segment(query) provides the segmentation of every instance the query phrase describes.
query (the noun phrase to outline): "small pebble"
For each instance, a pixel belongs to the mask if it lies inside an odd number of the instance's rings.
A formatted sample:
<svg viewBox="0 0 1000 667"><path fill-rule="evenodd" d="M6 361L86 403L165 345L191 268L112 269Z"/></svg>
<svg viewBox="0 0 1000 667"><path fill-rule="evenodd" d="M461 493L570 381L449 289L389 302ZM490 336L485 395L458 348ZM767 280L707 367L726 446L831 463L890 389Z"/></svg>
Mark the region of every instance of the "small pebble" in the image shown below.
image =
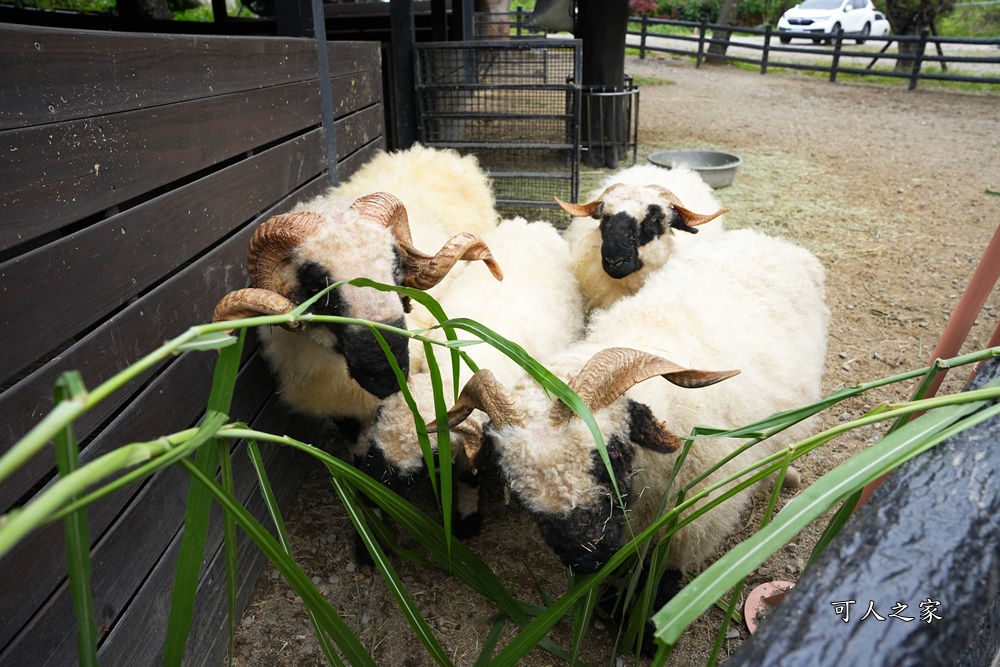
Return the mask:
<svg viewBox="0 0 1000 667"><path fill-rule="evenodd" d="M601 631L605 630L606 626L605 625L602 621L598 620L594 620L593 625L593 626L596 630Z"/></svg>
<svg viewBox="0 0 1000 667"><path fill-rule="evenodd" d="M736 628L731 628L727 630L725 637L727 639L738 639L740 636L739 630Z"/></svg>
<svg viewBox="0 0 1000 667"><path fill-rule="evenodd" d="M245 628L249 627L254 621L254 616L249 615L244 617L241 621L241 625Z"/></svg>
<svg viewBox="0 0 1000 667"><path fill-rule="evenodd" d="M371 619L370 615L367 613L363 613L361 619L361 625L366 626L370 623Z"/></svg>
<svg viewBox="0 0 1000 667"><path fill-rule="evenodd" d="M340 583L340 578L338 575L334 574L335 575L331 575L328 579L328 582L331 584L336 585Z"/></svg>
<svg viewBox="0 0 1000 667"><path fill-rule="evenodd" d="M311 580L314 585L318 585L322 579L318 576L313 576Z"/></svg>
<svg viewBox="0 0 1000 667"><path fill-rule="evenodd" d="M355 563L351 562L347 563L347 564L345 569L349 572L353 573L356 569L356 567Z"/></svg>

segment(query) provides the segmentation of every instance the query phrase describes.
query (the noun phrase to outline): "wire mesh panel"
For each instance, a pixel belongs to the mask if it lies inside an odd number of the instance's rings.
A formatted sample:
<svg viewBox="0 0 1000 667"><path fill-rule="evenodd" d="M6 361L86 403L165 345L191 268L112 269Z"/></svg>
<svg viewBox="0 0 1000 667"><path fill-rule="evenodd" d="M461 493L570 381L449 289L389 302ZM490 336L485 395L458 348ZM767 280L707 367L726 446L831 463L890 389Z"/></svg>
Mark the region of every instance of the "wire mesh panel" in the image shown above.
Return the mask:
<svg viewBox="0 0 1000 667"><path fill-rule="evenodd" d="M620 161L626 161L630 152L632 165L636 163L638 138L639 88L633 84L632 77L626 74L624 87L584 87L582 101L582 160L586 165L618 168Z"/></svg>
<svg viewBox="0 0 1000 667"><path fill-rule="evenodd" d="M498 209L505 218L519 214L532 220L543 219L565 224L567 218L556 205L553 197L574 202L578 196L580 92L578 81L581 54L579 40L538 39L534 40L427 43L417 45L418 132L421 143L475 155L493 180Z"/></svg>

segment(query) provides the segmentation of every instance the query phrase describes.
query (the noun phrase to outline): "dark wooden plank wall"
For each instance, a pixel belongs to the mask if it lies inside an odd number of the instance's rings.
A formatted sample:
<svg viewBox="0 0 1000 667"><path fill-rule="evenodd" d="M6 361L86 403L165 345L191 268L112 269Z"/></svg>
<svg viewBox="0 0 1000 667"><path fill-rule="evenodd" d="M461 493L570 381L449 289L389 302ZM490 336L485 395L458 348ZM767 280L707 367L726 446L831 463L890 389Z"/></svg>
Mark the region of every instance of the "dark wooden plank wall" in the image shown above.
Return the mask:
<svg viewBox="0 0 1000 667"><path fill-rule="evenodd" d="M53 384L64 370L79 369L92 388L189 326L207 321L222 294L246 285L245 256L249 236L260 222L328 186L315 43L308 39L139 35L0 25L0 230L0 454L4 453L51 409ZM93 591L101 635L100 658L104 665L155 664L162 655L169 598L187 488L187 474L175 468L95 504L89 512L93 561ZM0 562L0 665L60 665L75 663L75 622L65 579L62 527L55 524L30 535ZM74 427L86 462L119 446L191 427L200 419L210 387L215 353L185 353L144 373L82 418ZM345 178L385 145L379 43L329 43L339 177ZM291 417L274 399L272 379L250 336L231 416L268 431L319 438L322 425ZM191 664L218 663L224 650L225 607L217 515L205 560L201 596L187 655ZM53 481L55 459L48 448L0 486L0 513L23 505ZM273 485L286 506L301 482L307 459L283 448L264 451ZM235 452L238 490L247 505L263 518L263 507L242 445ZM263 561L260 552L241 536L241 603L245 603Z"/></svg>

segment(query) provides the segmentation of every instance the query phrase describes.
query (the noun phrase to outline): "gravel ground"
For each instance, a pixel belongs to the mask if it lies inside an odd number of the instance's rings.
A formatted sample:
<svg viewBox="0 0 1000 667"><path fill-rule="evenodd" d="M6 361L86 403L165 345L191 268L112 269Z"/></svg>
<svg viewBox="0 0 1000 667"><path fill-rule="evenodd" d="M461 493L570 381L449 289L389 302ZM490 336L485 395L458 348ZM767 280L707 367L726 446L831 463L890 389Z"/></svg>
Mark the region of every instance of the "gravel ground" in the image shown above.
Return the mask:
<svg viewBox="0 0 1000 667"><path fill-rule="evenodd" d="M1000 89L992 94L914 91L869 84L833 84L801 75L759 74L728 67L695 67L681 60L628 58L627 71L641 80L640 157L664 148L713 148L737 153L745 159L734 184L716 193L732 211L726 217L729 225L755 227L790 239L814 251L826 266L832 320L825 386L830 391L924 365L1000 220L1000 127ZM430 665L380 578L360 576L351 556L352 529L333 492L316 468L299 495L288 518L295 553L304 568L370 650L378 665ZM558 595L565 585L564 572L523 510L503 503L498 483L487 484L484 532L468 543L522 599L533 602ZM324 663L300 602L275 571L266 566L239 627L234 663L241 666L316 665ZM398 570L455 665L472 665L497 611L451 578L402 561ZM823 526L812 525L753 574L747 588L776 579L795 580ZM880 437L879 428L858 430L809 455L798 464L805 485ZM679 643L669 665L704 665L721 615L713 610L695 624ZM893 387L843 404L822 419L824 428L857 416L881 402L907 398L913 386ZM998 321L1000 299L994 289L963 350L984 347ZM611 655L607 633L597 629L589 633L582 656L587 665L627 664ZM520 663L530 667L563 663L538 649ZM732 629L722 650L725 657L748 635L745 626ZM571 629L565 622L551 636L568 646ZM955 372L943 391L953 391L963 378ZM757 517L747 517L746 535Z"/></svg>

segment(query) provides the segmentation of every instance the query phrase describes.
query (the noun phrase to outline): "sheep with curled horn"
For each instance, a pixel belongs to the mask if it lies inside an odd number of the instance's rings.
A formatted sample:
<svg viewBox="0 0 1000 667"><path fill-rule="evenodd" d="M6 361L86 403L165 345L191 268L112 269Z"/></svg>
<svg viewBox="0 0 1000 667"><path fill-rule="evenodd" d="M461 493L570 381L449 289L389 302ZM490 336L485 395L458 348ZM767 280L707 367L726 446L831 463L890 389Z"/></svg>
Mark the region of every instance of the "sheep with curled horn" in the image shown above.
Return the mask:
<svg viewBox="0 0 1000 667"><path fill-rule="evenodd" d="M697 173L682 164L669 170L651 165L639 165L608 175L591 195L591 202L584 204L571 204L555 200L573 219L565 234L571 248L574 271L586 300L588 309L607 308L618 299L635 293L650 275L665 265L686 244L703 244L723 233L723 214L728 212L715 197L712 190Z"/></svg>
<svg viewBox="0 0 1000 667"><path fill-rule="evenodd" d="M506 269L502 285L472 263L458 267L450 287L435 296L447 314L473 320L516 343L533 359L547 356L579 339L583 335L584 321L582 298L569 264L569 247L558 231L546 222L529 222L522 217L502 221L498 227L482 235L494 256ZM389 486L400 489L426 474L425 460L414 425L414 417L401 392L383 400L373 425L364 431L358 449L358 467ZM482 440L481 415L477 415L458 426L450 435L457 487L453 532L462 539L479 533L479 472L472 464ZM462 347L480 368L488 368L505 381L514 381L521 373L521 367L494 346L485 343ZM434 418L433 387L427 360L414 359L408 384L420 415L426 422ZM446 396L451 396L453 369L450 349L433 345L432 354L439 367ZM463 384L473 373L464 362L458 369ZM458 329L459 340L479 340L477 335ZM443 339L443 333L438 329L426 332L428 337ZM436 455L437 439L432 434L429 442Z"/></svg>
<svg viewBox="0 0 1000 667"><path fill-rule="evenodd" d="M565 564L581 575L599 570L630 537L650 524L655 518L681 441L684 426L628 393L637 384L660 376L669 383L656 389L671 401L700 403L712 397L684 396L738 375L739 371L708 371L685 368L650 352L629 348L605 348L581 342L546 362L549 370L568 381L594 415L606 446L617 486L623 498L629 521L615 497L614 486L587 425L562 402L554 402L528 377L508 389L487 369L480 370L466 385L456 405L448 413L453 428L477 410L487 413L485 451L495 457L513 493L536 519L545 540ZM672 541L671 557L678 566L691 566L715 549L736 522L741 507L734 512L725 506L700 518L697 527L684 527ZM725 453L715 450L706 453L700 441L689 454L690 461L680 475L679 484L691 480L706 460ZM711 475L709 482L725 476L721 472Z"/></svg>
<svg viewBox="0 0 1000 667"><path fill-rule="evenodd" d="M593 411L613 465L616 480L626 502L633 530L643 530L655 517L675 462L676 436L687 435L697 424L731 429L820 400L830 314L825 302L824 270L814 255L792 244L749 230L734 230L706 245L689 246L682 261L672 261L652 275L635 295L622 298L605 310L592 311L585 339L539 362L581 395ZM534 379L524 375L506 390L492 388L487 394L470 381L464 396L450 412L453 424L476 408L488 414L484 447L492 449L512 490L538 521L543 536L566 564L578 572L591 572L603 566L629 535L594 439L584 422L552 399ZM735 531L755 489L749 487L678 531L671 540L669 562L682 570L705 564L728 535ZM692 487L689 496L806 436L813 426L804 421L753 446ZM677 475L676 488L687 485L744 443L730 438L708 438L695 440ZM669 371L666 383L650 379L666 358L683 365L683 371ZM631 352L595 357L604 348L640 350L638 371ZM686 368L731 368L741 372L702 375ZM799 475L791 469L785 483L795 486ZM627 381L600 379L618 374ZM705 378L727 381L706 384Z"/></svg>
<svg viewBox="0 0 1000 667"><path fill-rule="evenodd" d="M437 284L458 261L483 261L498 281L503 275L485 243L470 233L454 235L435 256L416 250L411 241L406 209L396 196L381 192L351 200L328 200L322 214L303 211L272 217L258 228L250 241L247 259L251 287L226 294L216 306L214 321L225 321L258 315L285 314L336 282L362 277L381 283L427 289ZM263 353L277 377L281 399L293 410L308 415L333 419L352 443L361 427L372 420L380 401L399 390L395 374L375 336L363 325L294 322L280 327L260 328ZM325 294L308 309L311 314L351 317L406 328L404 316L410 301L398 293L344 284ZM383 334L402 371L409 372L408 339L403 335Z"/></svg>

